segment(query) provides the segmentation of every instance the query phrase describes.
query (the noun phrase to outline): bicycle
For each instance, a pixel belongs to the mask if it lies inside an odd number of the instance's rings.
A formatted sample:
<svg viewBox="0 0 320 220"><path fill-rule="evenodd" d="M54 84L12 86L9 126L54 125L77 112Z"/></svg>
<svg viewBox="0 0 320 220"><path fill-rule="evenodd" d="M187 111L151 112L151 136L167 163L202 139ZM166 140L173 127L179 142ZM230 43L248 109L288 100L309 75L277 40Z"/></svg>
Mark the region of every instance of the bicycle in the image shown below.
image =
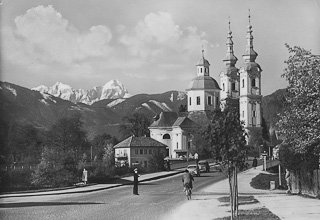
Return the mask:
<svg viewBox="0 0 320 220"><path fill-rule="evenodd" d="M192 189L191 188L189 185L189 183L186 183L185 186L185 193L188 200L191 200Z"/></svg>

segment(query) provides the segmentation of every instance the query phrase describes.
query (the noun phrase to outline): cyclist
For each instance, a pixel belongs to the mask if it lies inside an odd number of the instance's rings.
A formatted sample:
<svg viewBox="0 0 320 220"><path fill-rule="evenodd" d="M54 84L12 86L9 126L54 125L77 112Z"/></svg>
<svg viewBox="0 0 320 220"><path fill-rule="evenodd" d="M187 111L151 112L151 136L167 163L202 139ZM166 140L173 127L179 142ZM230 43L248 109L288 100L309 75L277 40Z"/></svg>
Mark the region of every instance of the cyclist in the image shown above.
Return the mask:
<svg viewBox="0 0 320 220"><path fill-rule="evenodd" d="M194 182L194 179L192 175L191 175L187 169L186 168L185 172L182 177L183 187L184 185L184 191L186 190L189 185L189 187L192 191L193 186L192 183L193 180Z"/></svg>

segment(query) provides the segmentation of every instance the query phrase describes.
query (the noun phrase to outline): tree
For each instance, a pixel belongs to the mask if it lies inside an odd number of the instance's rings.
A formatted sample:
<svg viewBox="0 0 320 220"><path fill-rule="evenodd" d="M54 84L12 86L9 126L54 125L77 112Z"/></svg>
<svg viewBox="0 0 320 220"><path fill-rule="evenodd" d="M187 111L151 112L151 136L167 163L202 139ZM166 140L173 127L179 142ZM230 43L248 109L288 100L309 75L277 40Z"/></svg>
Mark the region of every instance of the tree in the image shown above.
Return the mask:
<svg viewBox="0 0 320 220"><path fill-rule="evenodd" d="M61 159L59 162L68 163L73 162L74 166L80 158L82 154L85 147L89 147L86 138L86 134L82 127L83 123L80 115L75 115L69 118L62 118L57 121L51 128L47 133L47 137L46 144L50 147L54 149Z"/></svg>
<svg viewBox="0 0 320 220"><path fill-rule="evenodd" d="M136 112L131 115L127 116L122 119L124 123L125 124L120 125L120 131L123 135L125 139L126 138L133 135L137 137L144 136L150 136L148 127L150 126L151 122L151 120L145 115L141 113L136 113Z"/></svg>
<svg viewBox="0 0 320 220"><path fill-rule="evenodd" d="M277 124L277 126L281 134L285 136L285 143L291 156L302 158L301 160L297 160L296 163L301 162L299 167L303 167L309 171L314 169L318 162L314 160L316 164L310 164L308 158L319 156L320 150L320 68L320 56L313 55L311 52L296 46L293 48L286 44L290 54L289 59L285 62L287 65L282 75L288 82L287 93L285 97L283 113L280 114L280 119ZM304 164L308 161L308 165Z"/></svg>
<svg viewBox="0 0 320 220"><path fill-rule="evenodd" d="M154 152L149 159L149 171L154 172L156 172L164 170L165 162L164 164L165 153L159 149L155 149Z"/></svg>
<svg viewBox="0 0 320 220"><path fill-rule="evenodd" d="M243 169L246 165L245 160L247 152L249 148L246 144L246 133L243 124L240 120L239 110L238 107L227 105L223 111L218 110L214 112L213 118L211 122L201 131L203 137L211 147L212 151L216 157L221 157L225 165L229 181L231 214L231 219L238 215L238 191L237 176L238 170Z"/></svg>
<svg viewBox="0 0 320 220"><path fill-rule="evenodd" d="M181 104L178 109L180 113L181 112L187 112L187 105L183 105Z"/></svg>
<svg viewBox="0 0 320 220"><path fill-rule="evenodd" d="M116 137L110 135L105 133L97 135L96 135L91 142L92 150L92 155L93 159L96 155L99 160L103 159L102 158L104 153L104 150L107 146L109 144L115 145L119 142ZM90 153L91 155L91 152Z"/></svg>

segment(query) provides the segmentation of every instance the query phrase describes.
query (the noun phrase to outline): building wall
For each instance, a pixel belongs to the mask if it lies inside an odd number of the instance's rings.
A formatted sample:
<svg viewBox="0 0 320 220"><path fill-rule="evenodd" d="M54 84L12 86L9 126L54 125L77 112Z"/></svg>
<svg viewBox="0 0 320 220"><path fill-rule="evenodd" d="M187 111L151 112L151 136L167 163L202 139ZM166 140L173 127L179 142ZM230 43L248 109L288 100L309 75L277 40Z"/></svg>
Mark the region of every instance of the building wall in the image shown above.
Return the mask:
<svg viewBox="0 0 320 220"><path fill-rule="evenodd" d="M188 91L188 102L187 107L188 105L188 111L202 111L206 110L211 111L219 107L220 96L220 92L219 91L211 90L192 90ZM211 103L209 103L209 98L207 97L211 97ZM199 105L198 99L200 99L200 103Z"/></svg>

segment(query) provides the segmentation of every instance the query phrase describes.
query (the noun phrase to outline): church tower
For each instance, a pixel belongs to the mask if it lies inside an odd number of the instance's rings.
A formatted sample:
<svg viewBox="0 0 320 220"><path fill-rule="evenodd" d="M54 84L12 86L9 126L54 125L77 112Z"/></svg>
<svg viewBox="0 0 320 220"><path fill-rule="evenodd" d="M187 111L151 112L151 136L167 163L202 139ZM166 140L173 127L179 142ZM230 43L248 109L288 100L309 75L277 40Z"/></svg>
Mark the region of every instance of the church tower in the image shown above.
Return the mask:
<svg viewBox="0 0 320 220"><path fill-rule="evenodd" d="M232 33L230 29L230 19L229 21L229 30L226 43L227 47L227 52L225 57L223 61L225 65L225 67L223 71L221 71L220 76L220 81L221 91L220 95L221 99L221 108L223 109L227 102L228 103L234 105L239 105L240 83L238 71L239 71L235 66L236 63L238 59L237 58L234 54L233 48Z"/></svg>
<svg viewBox="0 0 320 220"><path fill-rule="evenodd" d="M252 27L250 23L250 13L249 16L249 22L246 39L247 39L247 43L245 53L243 54L244 64L240 69L239 74L240 72L240 117L241 121L244 121L245 125L244 125L249 135L248 145L250 142L250 138L252 141L253 136L257 136L261 137L261 133L262 129L261 124L262 120L261 107L261 102L262 98L261 93L261 74L262 70L259 64L256 63L255 60L258 55L253 48L253 42Z"/></svg>
<svg viewBox="0 0 320 220"><path fill-rule="evenodd" d="M220 96L220 88L218 84L215 79L214 79L209 75L210 73L209 69L210 65L208 61L204 57L204 50L202 50L202 57L196 66L197 68L197 75L190 83L187 89L188 102L187 106L189 112L211 111L216 109L220 107L220 102L219 104Z"/></svg>

